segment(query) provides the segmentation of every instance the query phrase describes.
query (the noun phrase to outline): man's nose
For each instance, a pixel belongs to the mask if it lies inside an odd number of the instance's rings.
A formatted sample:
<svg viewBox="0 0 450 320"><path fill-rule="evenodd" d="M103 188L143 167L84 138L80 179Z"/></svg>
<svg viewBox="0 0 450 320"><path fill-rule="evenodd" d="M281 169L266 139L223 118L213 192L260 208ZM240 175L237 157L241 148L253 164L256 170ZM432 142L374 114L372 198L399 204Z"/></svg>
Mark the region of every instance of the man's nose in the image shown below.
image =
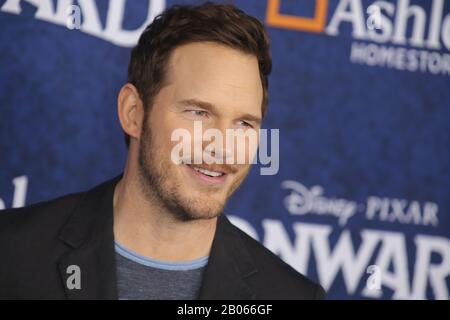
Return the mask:
<svg viewBox="0 0 450 320"><path fill-rule="evenodd" d="M214 129L218 134L211 139L203 139L203 149L213 158L217 161L223 163L233 163L234 149L233 151L234 146L226 141L227 134L227 130L233 129L231 122L222 120L216 122L212 125L205 129ZM214 143L214 148L207 148L212 143Z"/></svg>

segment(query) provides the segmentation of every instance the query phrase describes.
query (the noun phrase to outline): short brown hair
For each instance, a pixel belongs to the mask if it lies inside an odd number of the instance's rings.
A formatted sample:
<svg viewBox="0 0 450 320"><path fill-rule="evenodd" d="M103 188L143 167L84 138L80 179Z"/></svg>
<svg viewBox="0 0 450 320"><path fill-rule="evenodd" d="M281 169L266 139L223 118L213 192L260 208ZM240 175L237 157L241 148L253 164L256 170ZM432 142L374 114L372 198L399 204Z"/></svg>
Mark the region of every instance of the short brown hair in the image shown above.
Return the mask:
<svg viewBox="0 0 450 320"><path fill-rule="evenodd" d="M241 10L230 4L222 4L207 2L200 5L175 5L167 9L155 18L152 23L148 25L140 37L137 45L133 48L128 69L128 77L127 81L136 87L144 104L146 115L155 97L164 85L166 71L171 52L177 47L187 43L208 41L218 43L256 56L258 61L260 76L263 88L262 114L264 117L268 101L268 77L271 71L272 64L269 46L269 38L261 22L257 19L248 15ZM125 133L125 140L128 148L130 137Z"/></svg>

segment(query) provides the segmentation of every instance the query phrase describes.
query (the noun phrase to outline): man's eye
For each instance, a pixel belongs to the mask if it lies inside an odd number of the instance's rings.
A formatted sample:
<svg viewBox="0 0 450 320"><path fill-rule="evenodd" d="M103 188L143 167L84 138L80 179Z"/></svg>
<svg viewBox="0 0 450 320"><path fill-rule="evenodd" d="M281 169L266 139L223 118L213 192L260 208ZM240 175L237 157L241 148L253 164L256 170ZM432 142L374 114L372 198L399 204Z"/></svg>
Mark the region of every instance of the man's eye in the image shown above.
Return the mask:
<svg viewBox="0 0 450 320"><path fill-rule="evenodd" d="M205 111L201 110L188 110L186 111L192 114L192 115L197 116L204 117L208 115L209 114Z"/></svg>
<svg viewBox="0 0 450 320"><path fill-rule="evenodd" d="M253 128L253 126L249 123L245 121L241 121L243 120L239 121L239 124L242 126L249 128Z"/></svg>

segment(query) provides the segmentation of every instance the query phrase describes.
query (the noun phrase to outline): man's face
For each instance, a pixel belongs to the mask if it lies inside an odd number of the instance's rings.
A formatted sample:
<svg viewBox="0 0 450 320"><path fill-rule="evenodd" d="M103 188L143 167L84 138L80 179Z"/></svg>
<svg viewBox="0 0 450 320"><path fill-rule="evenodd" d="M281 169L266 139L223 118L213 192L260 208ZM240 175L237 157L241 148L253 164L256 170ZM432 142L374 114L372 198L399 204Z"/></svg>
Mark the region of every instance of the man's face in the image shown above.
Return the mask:
<svg viewBox="0 0 450 320"><path fill-rule="evenodd" d="M139 149L139 173L142 187L147 196L160 202L179 219L186 220L213 218L220 214L227 200L242 182L250 169L249 161L244 164L236 164L236 152L243 152L247 155L246 159L251 161L253 151L248 146L241 150L230 150L223 143L218 157L223 157L223 164L207 164L203 161L199 164L174 163L171 158L172 151L177 142L170 139L175 129L186 129L192 136L192 146L191 163L194 163L194 139L194 122L201 123L203 131L212 128L219 129L226 138L225 129L259 130L260 126L263 91L256 57L215 43L202 42L183 45L172 51L167 72L167 85L163 87L154 100L154 104L144 120ZM226 164L225 157L234 154L233 164ZM212 142L203 141L200 145L203 149Z"/></svg>

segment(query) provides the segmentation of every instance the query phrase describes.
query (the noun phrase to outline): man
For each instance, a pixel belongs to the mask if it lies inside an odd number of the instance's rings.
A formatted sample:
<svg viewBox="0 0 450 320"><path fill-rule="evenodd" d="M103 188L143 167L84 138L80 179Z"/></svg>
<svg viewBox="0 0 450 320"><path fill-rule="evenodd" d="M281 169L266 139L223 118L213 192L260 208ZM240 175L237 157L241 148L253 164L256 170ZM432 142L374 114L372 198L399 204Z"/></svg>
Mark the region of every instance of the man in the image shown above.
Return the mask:
<svg viewBox="0 0 450 320"><path fill-rule="evenodd" d="M323 289L297 272L256 241L232 225L222 213L225 202L242 182L250 168L250 163L219 161L208 163L185 158L178 162L172 158L175 143L171 137L178 128L193 135L195 123L201 123L204 128L214 128L223 133L226 129L259 130L267 104L268 77L271 67L268 37L261 23L231 5L205 3L199 6L174 6L155 19L143 33L132 53L127 81L118 94L118 116L125 134L129 151L124 173L86 192L68 195L54 200L18 209L8 210L0 214L0 298L98 299L319 299L324 297ZM231 151L225 145L219 150L213 150L210 155L217 160L224 159ZM252 154L250 148L243 148L248 160Z"/></svg>

